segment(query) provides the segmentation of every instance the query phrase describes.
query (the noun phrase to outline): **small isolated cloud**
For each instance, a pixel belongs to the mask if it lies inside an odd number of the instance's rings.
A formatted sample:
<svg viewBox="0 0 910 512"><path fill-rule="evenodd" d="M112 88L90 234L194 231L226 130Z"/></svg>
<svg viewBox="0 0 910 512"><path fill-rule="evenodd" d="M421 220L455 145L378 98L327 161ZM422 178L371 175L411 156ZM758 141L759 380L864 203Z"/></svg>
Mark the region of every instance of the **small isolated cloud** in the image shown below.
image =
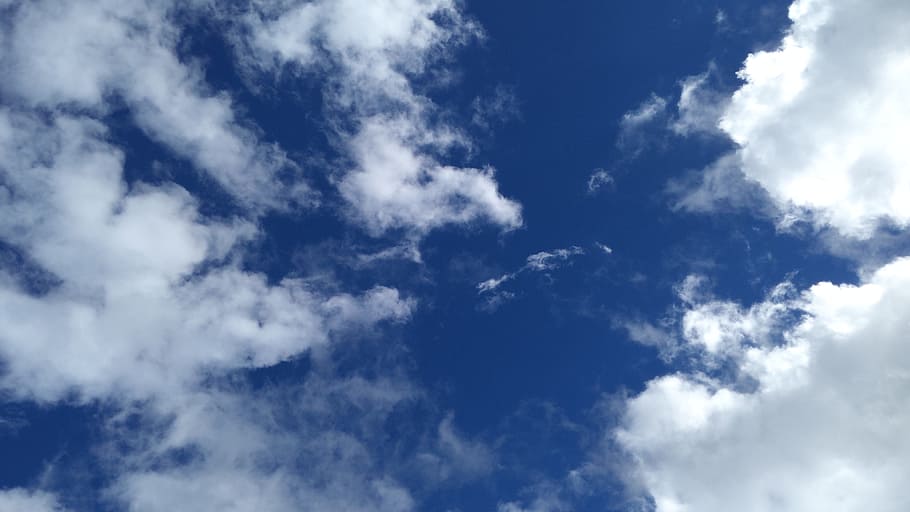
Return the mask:
<svg viewBox="0 0 910 512"><path fill-rule="evenodd" d="M605 244L599 242L595 242L594 245L604 253L609 255L613 253L613 249L609 246Z"/></svg>
<svg viewBox="0 0 910 512"><path fill-rule="evenodd" d="M46 492L36 491L29 491L22 489L13 488L9 489L0 490L0 512L67 512L65 508L61 506L55 496Z"/></svg>
<svg viewBox="0 0 910 512"><path fill-rule="evenodd" d="M619 132L616 143L617 147L625 153L628 158L634 158L641 154L650 144L650 130L661 121L666 119L668 101L664 98L653 93L650 97L634 109L624 114L619 123Z"/></svg>
<svg viewBox="0 0 910 512"><path fill-rule="evenodd" d="M666 99L657 95L652 93L651 97L643 102L636 108L625 113L622 118L620 123L622 130L632 130L654 121L665 113L668 103Z"/></svg>
<svg viewBox="0 0 910 512"><path fill-rule="evenodd" d="M587 192L590 194L596 194L601 188L610 186L614 183L614 179L610 173L604 169L599 168L594 170L587 180Z"/></svg>
<svg viewBox="0 0 910 512"><path fill-rule="evenodd" d="M492 310L497 309L503 303L515 297L515 293L499 290L500 286L515 279L526 272L544 272L556 269L572 257L584 254L584 250L576 245L571 247L535 253L528 256L524 265L515 271L503 274L498 277L488 279L477 284L478 295L488 295L484 308Z"/></svg>
<svg viewBox="0 0 910 512"><path fill-rule="evenodd" d="M729 30L729 18L726 12L722 9L717 9L715 13L714 20L715 25L719 31Z"/></svg>

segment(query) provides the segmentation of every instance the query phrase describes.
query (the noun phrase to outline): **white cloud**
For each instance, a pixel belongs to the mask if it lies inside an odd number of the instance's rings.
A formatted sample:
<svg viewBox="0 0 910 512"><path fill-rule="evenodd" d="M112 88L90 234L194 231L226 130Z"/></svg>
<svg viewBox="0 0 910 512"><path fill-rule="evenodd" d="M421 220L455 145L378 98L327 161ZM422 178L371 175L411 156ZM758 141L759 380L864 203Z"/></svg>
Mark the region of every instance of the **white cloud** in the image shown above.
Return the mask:
<svg viewBox="0 0 910 512"><path fill-rule="evenodd" d="M42 0L22 3L4 23L7 43L0 55L0 67L6 75L0 87L18 101L45 108L108 111L111 97L121 98L129 108L136 122L147 135L210 174L222 186L247 206L283 208L290 202L309 202L310 191L299 181L283 184L278 181L280 173L293 174L293 165L279 148L260 141L254 129L247 127L235 113L233 102L226 93L213 91L206 85L200 67L181 61L176 52L180 32L170 19L175 5L167 1L71 1Z"/></svg>
<svg viewBox="0 0 910 512"><path fill-rule="evenodd" d="M490 96L477 97L472 103L472 115L471 122L482 129L490 130L497 125L521 117L519 101L514 90L503 85L497 85Z"/></svg>
<svg viewBox="0 0 910 512"><path fill-rule="evenodd" d="M695 134L713 134L719 131L718 124L726 106L729 100L715 88L712 82L716 80L715 76L717 72L716 68L713 64L703 73L687 77L680 82L680 93L676 107L677 111L669 126L674 133L681 136L689 136Z"/></svg>
<svg viewBox="0 0 910 512"><path fill-rule="evenodd" d="M255 234L253 226L241 221L218 223L201 218L189 193L175 186L137 186L129 192L122 181L122 154L103 140L104 128L85 118L58 117L49 125L23 115L0 111L0 169L6 186L0 235L24 250L43 268L63 283L42 296L30 295L6 278L0 287L0 324L4 325L0 349L8 365L3 387L22 395L51 401L74 391L90 400L122 391L136 400L192 383L203 371L272 365L326 340L329 333L346 326L408 316L412 304L394 290L378 287L357 298L349 295L327 296L308 288L306 281L285 280L275 287L266 283L265 276L244 272L226 258L229 251Z"/></svg>
<svg viewBox="0 0 910 512"><path fill-rule="evenodd" d="M447 483L457 483L487 476L494 470L494 456L489 447L482 443L464 438L456 429L454 425L454 415L450 413L438 425L435 442L431 449L417 454L417 462L425 478L432 482Z"/></svg>
<svg viewBox="0 0 910 512"><path fill-rule="evenodd" d="M407 228L423 232L448 224L487 220L507 228L516 228L522 224L519 204L503 197L499 192L491 168L483 169L460 168L442 165L427 155L415 151L416 142L412 139L418 137L410 123L379 118L364 120L360 132L349 142L357 168L345 176L339 186L358 218L373 232L378 234L390 229Z"/></svg>
<svg viewBox="0 0 910 512"><path fill-rule="evenodd" d="M310 377L303 385L280 389L264 389L254 394L211 391L179 395L166 406L173 419L162 431L144 430L137 433L126 424L119 438L129 438L142 447L110 460L120 478L109 491L110 498L135 510L154 512L188 508L204 512L260 510L270 512L289 512L303 509L402 512L414 509L414 501L407 489L384 470L393 464L378 458L376 436L382 436L380 427L395 409L415 398L416 391L407 384L382 379L340 378L332 375ZM182 449L189 461L176 464L169 455Z"/></svg>
<svg viewBox="0 0 910 512"><path fill-rule="evenodd" d="M466 136L453 127L433 121L435 105L411 86L412 77L425 75L432 65L453 49L480 35L479 27L463 16L457 3L452 0L385 0L379 1L346 0L308 2L279 7L259 5L247 18L251 42L239 44L247 49L253 67L287 67L306 70L319 64L337 69L326 95L329 107L339 118L338 126L353 126L338 132L355 166L339 178L338 185L353 217L375 235L399 228L421 234L443 225L488 221L504 229L514 229L522 224L520 205L502 196L491 169L464 168L444 164L440 156L453 146L470 146Z"/></svg>
<svg viewBox="0 0 910 512"><path fill-rule="evenodd" d="M535 271L541 271L550 270L556 268L560 261L565 261L574 256L584 254L584 250L576 245L571 247L558 249L551 251L543 251L530 255L527 259L526 268Z"/></svg>
<svg viewBox="0 0 910 512"><path fill-rule="evenodd" d="M719 126L740 146L738 153L744 174L768 190L786 216L808 219L820 226L831 226L848 236L868 239L881 219L905 228L910 222L910 150L901 135L907 131L910 108L905 92L910 85L910 33L905 29L910 15L910 4L885 0L796 0L789 10L793 24L777 50L757 52L748 57L739 75L746 83L734 94Z"/></svg>
<svg viewBox="0 0 910 512"><path fill-rule="evenodd" d="M47 493L14 488L10 489L0 490L0 512L64 512L64 509L58 503L56 499L53 495Z"/></svg>
<svg viewBox="0 0 910 512"><path fill-rule="evenodd" d="M595 193L603 187L611 185L614 183L614 179L610 173L603 169L596 169L589 177L587 183L587 189L589 194Z"/></svg>
<svg viewBox="0 0 910 512"><path fill-rule="evenodd" d="M110 421L112 450L100 450L102 463L115 467L106 496L127 509L151 512L177 509L290 511L299 509L402 512L414 509L415 499L377 452L384 444L373 438L395 406L413 399L414 391L393 381L309 375L297 403L238 390L222 383L246 369L267 367L286 361L333 339L409 318L415 302L380 284L352 294L339 291L337 284L303 277L273 281L242 266L246 244L259 236L258 215L264 208L284 208L308 194L293 176L293 165L238 114L230 96L209 89L200 64L180 60L177 49L181 34L174 12L185 8L222 16L206 1L178 6L167 1L37 2L19 3L4 22L2 91L12 100L0 113L0 237L54 279L46 291L26 290L14 267L0 269L0 352L4 368L0 386L11 397L42 402L100 402L120 412ZM399 228L417 235L448 223L489 221L509 229L521 225L520 206L499 194L491 170L450 167L438 162L438 154L464 141L458 130L430 123L431 104L412 90L407 76L423 72L426 62L477 31L450 2L373 2L340 1L299 4L275 3L281 11L248 17L254 41L302 64L334 62L327 89L339 123L353 128L339 131L355 168L336 180L355 213L375 234ZM174 184L126 183L123 156L102 121L121 101L142 131L214 178L239 200L243 218L207 218L190 192ZM461 437L450 417L440 423L432 444L419 447L449 479L468 479L489 470L492 456L484 444ZM54 498L38 491L0 491L0 505L56 511ZM308 25L306 11L319 7L326 20ZM303 41L310 41L322 56L309 58ZM139 428L127 420L136 414L143 418ZM287 7L299 17L282 21ZM400 247L413 247L413 235Z"/></svg>
<svg viewBox="0 0 910 512"><path fill-rule="evenodd" d="M538 272L544 272L558 268L561 263L566 261L575 256L584 254L584 250L580 247L576 246L569 246L571 247L557 249L550 251L542 251L529 255L526 259L526 263L516 271L504 274L499 277L487 279L477 285L478 292L482 294L494 291L504 283L512 280L521 274L527 271Z"/></svg>
<svg viewBox="0 0 910 512"><path fill-rule="evenodd" d="M619 429L614 431L615 440L632 458L631 477L653 497L658 512L743 510L748 511L784 510L815 511L903 510L910 506L904 483L910 457L910 444L903 441L910 422L904 398L910 389L904 322L910 307L910 259L898 259L868 276L859 286L819 283L796 297L786 298L774 292L768 300L748 308L723 302L693 303L686 308L683 336L693 349L714 358L721 352L733 374L716 375L713 364L697 364L691 371L664 376L651 381L642 393L630 399Z"/></svg>

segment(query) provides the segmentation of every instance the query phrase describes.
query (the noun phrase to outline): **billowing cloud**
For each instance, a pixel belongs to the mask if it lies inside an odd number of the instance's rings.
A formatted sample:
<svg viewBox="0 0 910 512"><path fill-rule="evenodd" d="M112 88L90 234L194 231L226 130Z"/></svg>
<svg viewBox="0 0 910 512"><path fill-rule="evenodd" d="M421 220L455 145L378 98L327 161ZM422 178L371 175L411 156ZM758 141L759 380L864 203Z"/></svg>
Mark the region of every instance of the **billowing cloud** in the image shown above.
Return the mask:
<svg viewBox="0 0 910 512"><path fill-rule="evenodd" d="M207 173L246 206L256 208L285 208L289 203L310 201L310 192L297 177L292 164L280 149L261 140L256 131L238 116L231 97L208 86L199 67L178 58L177 47L181 34L173 20L177 6L170 1L73 1L41 0L17 4L3 23L5 44L0 56L0 67L4 74L0 89L19 102L39 108L88 110L98 114L110 111L117 99L125 103L137 124L147 135Z"/></svg>
<svg viewBox="0 0 910 512"><path fill-rule="evenodd" d="M359 297L322 295L308 288L304 281L286 280L276 286L268 285L264 276L243 271L227 257L232 249L255 234L255 228L244 221L214 222L201 217L190 194L176 186L139 185L128 191L123 181L123 156L104 140L104 127L90 119L61 116L48 123L20 114L0 110L0 171L5 185L0 235L26 252L34 262L61 282L40 297L23 290L8 276L0 287L0 324L5 326L0 337L0 351L8 365L2 383L10 392L52 401L74 391L89 398L102 398L118 390L138 399L193 382L200 371L271 365L324 341L334 326L344 323L407 317L412 306L393 289L376 288Z"/></svg>
<svg viewBox="0 0 910 512"><path fill-rule="evenodd" d="M788 12L793 23L777 49L750 54L739 73L745 84L734 94L720 121L720 127L739 145L738 155L743 173L766 189L786 216L808 219L820 226L831 226L849 237L868 238L881 220L903 227L910 225L910 153L902 135L907 131L910 107L903 92L910 86L910 35L906 29L910 4L885 0L796 0Z"/></svg>
<svg viewBox="0 0 910 512"><path fill-rule="evenodd" d="M780 286L767 300L747 308L728 302L695 300L684 308L681 338L695 354L703 354L691 371L668 375L649 382L645 391L629 400L620 427L613 433L615 441L632 457L631 477L652 496L658 512L744 510L856 511L870 509L896 512L910 506L903 481L909 467L910 444L902 442L910 422L905 399L910 383L907 378L906 319L910 306L910 259L900 258L879 269L858 285L817 284L799 294L785 293L789 285Z"/></svg>
<svg viewBox="0 0 910 512"><path fill-rule="evenodd" d="M419 235L442 225L488 221L507 230L522 225L520 205L499 193L492 168L476 169L444 164L445 153L455 146L470 147L471 143L460 130L436 119L434 103L412 87L412 78L426 75L440 59L457 47L482 34L477 25L463 15L454 0L417 0L369 2L346 0L256 6L247 18L248 30L244 33L243 56L255 67L305 70L325 65L338 71L329 81L328 107L338 119L336 125L349 127L338 131L354 166L341 174L337 186L349 205L351 216L376 235L399 228Z"/></svg>
<svg viewBox="0 0 910 512"><path fill-rule="evenodd" d="M266 276L245 267L245 252L260 235L260 215L269 209L285 213L312 196L283 150L267 142L227 93L211 89L200 64L182 55L181 15L215 12L207 1L180 5L165 1L69 2L41 0L4 5L0 88L6 101L0 112L0 238L30 265L28 276L15 265L0 268L0 386L7 396L44 403L104 404L112 414L103 429L114 449L99 449L99 472L109 471L102 499L127 510L256 510L275 512L301 509L404 512L417 503L374 437L395 407L416 399L406 380L336 375L329 371L308 377L299 389L253 394L234 385L239 373L288 361L338 338L355 336L410 317L416 302L382 283L348 291L324 278ZM240 6L245 44L309 66L301 41L312 41L320 66L332 63L326 92L353 168L335 179L354 216L376 235L398 229L419 235L442 225L489 221L509 229L521 224L520 207L499 194L492 170L450 167L437 160L449 146L467 144L457 129L432 123L430 102L412 91L408 77L422 72L422 63L477 32L453 4L422 2L336 2ZM150 139L214 180L236 200L236 216L209 217L193 192L174 183L137 181L107 121L120 110ZM414 450L436 461L432 482L473 479L491 468L491 455L483 443L462 437L451 419L431 419L435 434ZM0 509L62 511L68 497L21 489L0 491ZM317 26L288 20L318 6L327 18ZM292 29L300 41L281 39ZM400 246L413 247L413 235Z"/></svg>
<svg viewBox="0 0 910 512"><path fill-rule="evenodd" d="M513 279L519 275L527 271L536 272L543 272L556 269L561 264L573 257L584 254L584 250L580 247L576 246L571 246L566 248L561 248L550 251L542 251L529 255L526 259L525 264L516 271L504 274L498 277L488 279L482 282L477 285L478 292L482 294L496 290L502 284Z"/></svg>

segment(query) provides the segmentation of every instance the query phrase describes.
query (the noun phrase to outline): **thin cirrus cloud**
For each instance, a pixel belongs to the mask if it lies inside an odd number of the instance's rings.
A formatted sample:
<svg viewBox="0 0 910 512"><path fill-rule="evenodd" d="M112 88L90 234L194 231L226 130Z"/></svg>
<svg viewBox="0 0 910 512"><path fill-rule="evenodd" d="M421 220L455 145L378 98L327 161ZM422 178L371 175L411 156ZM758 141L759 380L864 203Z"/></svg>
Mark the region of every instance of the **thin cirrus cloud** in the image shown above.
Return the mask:
<svg viewBox="0 0 910 512"><path fill-rule="evenodd" d="M3 91L30 108L79 109L102 115L113 108L112 100L120 98L127 105L136 124L152 139L168 148L210 176L247 208L259 210L309 203L314 198L294 165L279 147L261 140L256 130L239 116L230 96L207 85L198 66L185 63L177 55L179 31L171 18L176 5L166 1L145 2L139 1L63 2L45 0L15 5L9 17L3 21L5 50L0 58L0 68L4 69Z"/></svg>

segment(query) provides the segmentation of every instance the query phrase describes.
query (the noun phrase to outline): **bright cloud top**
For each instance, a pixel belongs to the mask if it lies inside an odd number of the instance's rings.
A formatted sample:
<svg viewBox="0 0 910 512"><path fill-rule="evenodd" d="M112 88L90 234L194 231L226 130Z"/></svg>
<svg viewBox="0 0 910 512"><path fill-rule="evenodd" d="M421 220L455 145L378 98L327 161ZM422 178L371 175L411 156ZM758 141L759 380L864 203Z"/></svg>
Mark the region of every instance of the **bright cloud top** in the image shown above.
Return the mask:
<svg viewBox="0 0 910 512"><path fill-rule="evenodd" d="M910 225L910 150L904 139L910 117L910 105L904 92L910 87L910 33L905 29L910 15L910 4L885 0L797 0L790 8L791 28L777 50L754 53L747 58L739 76L746 82L734 95L719 125L740 147L738 154L745 175L767 189L785 212L805 218L807 212L817 225L830 225L846 235L867 239L881 219L903 227Z"/></svg>
<svg viewBox="0 0 910 512"><path fill-rule="evenodd" d="M691 303L683 313L683 341L705 356L693 371L669 375L651 381L643 393L629 400L621 427L614 432L616 442L630 454L637 467L633 475L654 499L658 512L743 510L856 511L864 510L899 511L910 506L904 483L910 457L910 444L902 441L910 424L905 397L910 389L907 373L906 312L910 307L910 259L899 259L875 272L859 286L819 283L794 298L778 289L764 302L747 309L718 301ZM721 367L732 367L733 373L717 374ZM787 318L803 314L795 323Z"/></svg>

